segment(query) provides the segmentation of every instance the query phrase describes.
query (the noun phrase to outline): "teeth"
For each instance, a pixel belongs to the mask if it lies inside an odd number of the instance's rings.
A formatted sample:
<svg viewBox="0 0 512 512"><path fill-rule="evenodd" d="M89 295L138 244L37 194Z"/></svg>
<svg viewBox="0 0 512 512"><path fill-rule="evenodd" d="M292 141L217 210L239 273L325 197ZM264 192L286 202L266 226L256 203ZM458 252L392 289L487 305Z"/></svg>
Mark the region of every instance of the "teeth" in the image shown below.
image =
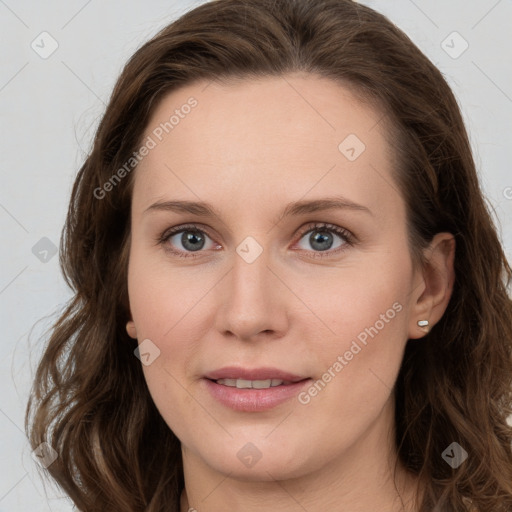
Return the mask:
<svg viewBox="0 0 512 512"><path fill-rule="evenodd" d="M241 379L237 379L236 382L236 387L240 389L251 388L252 388L252 382L248 380Z"/></svg>
<svg viewBox="0 0 512 512"><path fill-rule="evenodd" d="M236 379L221 379L216 382L230 387L236 387Z"/></svg>
<svg viewBox="0 0 512 512"><path fill-rule="evenodd" d="M279 386L285 384L289 384L284 381L279 379L256 380L234 379L219 379L215 382L218 384L224 385L230 387L235 387L239 389L266 389L272 387Z"/></svg>
<svg viewBox="0 0 512 512"><path fill-rule="evenodd" d="M252 381L252 386L250 387L257 389L263 389L268 388L272 386L272 382L271 378L266 380L258 380ZM276 385L274 382L274 386ZM278 382L283 382L281 381L280 381Z"/></svg>

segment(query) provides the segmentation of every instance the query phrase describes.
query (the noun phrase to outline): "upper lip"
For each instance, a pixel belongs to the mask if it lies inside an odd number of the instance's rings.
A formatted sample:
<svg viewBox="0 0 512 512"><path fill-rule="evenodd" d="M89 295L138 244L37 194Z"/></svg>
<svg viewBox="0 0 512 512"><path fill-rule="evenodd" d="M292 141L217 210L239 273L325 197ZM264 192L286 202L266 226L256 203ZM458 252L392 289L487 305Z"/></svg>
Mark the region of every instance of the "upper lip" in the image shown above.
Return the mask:
<svg viewBox="0 0 512 512"><path fill-rule="evenodd" d="M232 366L226 367L209 372L204 377L211 380L228 379L260 380L275 379L292 382L298 382L308 378L309 377L300 376L274 368L270 367L252 368L254 369Z"/></svg>

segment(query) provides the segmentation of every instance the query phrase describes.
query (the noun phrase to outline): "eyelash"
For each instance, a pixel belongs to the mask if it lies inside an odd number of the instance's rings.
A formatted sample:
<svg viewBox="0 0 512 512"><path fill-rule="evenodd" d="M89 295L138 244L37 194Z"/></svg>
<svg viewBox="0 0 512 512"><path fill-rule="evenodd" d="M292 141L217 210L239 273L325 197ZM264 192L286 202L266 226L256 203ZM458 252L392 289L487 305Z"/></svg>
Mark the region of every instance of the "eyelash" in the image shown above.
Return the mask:
<svg viewBox="0 0 512 512"><path fill-rule="evenodd" d="M344 244L340 247L334 250L318 251L307 251L315 253L315 257L323 258L338 254L347 249L346 245L351 246L355 245L355 237L348 230L329 223L314 223L316 224L306 226L299 234L299 241L307 233L315 231L322 231L334 233L344 240ZM207 231L194 224L188 224L174 227L164 232L156 238L157 244L164 246L165 250L181 258L194 258L201 257L196 255L191 251L185 252L172 249L165 245L172 236L178 233L187 231L196 232L207 235L209 238L213 239ZM205 252L200 249L197 253Z"/></svg>

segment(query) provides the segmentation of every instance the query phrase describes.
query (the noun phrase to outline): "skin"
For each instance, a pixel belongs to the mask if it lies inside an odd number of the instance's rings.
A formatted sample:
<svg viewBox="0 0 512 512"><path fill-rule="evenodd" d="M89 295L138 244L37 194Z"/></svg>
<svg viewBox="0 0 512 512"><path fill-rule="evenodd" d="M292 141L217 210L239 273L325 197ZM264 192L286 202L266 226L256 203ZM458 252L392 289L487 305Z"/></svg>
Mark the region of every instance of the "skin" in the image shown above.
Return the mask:
<svg viewBox="0 0 512 512"><path fill-rule="evenodd" d="M426 319L434 326L445 311L452 290L455 243L452 234L438 233L425 253L429 263L422 267L413 265L407 242L405 204L392 177L393 155L385 136L381 113L358 101L346 88L317 75L298 74L224 83L194 83L167 95L158 106L146 129L145 137L193 95L199 103L141 162L135 172L128 286L132 319L126 328L140 342L148 338L160 349L160 356L143 369L150 393L164 420L181 441L186 483L180 510L192 507L201 512L225 510L250 511L343 510L347 512L417 510L412 500L417 480L399 464L394 485L392 473L396 452L393 442L394 415L393 389L408 338L420 344L426 331L416 321ZM349 348L359 334L374 324L397 302L402 308L306 405L294 398L265 412L237 412L215 401L204 388L204 373L232 364L250 368L272 366L317 381ZM371 213L348 209L319 211L279 219L284 208L289 202L322 198L340 195L369 209ZM211 217L168 211L145 210L155 202L175 199L210 202L220 215ZM205 231L204 247L197 253L182 245L180 233L161 245L155 241L165 230L192 222ZM356 242L351 245L334 232L326 233L333 246L325 252L309 239L316 222L333 224L351 232ZM350 162L337 147L350 134L355 134L367 147L356 160ZM250 235L264 251L250 264L235 249ZM246 467L236 455L249 441L256 446L262 457L253 467ZM195 257L179 258L164 247L190 254Z"/></svg>

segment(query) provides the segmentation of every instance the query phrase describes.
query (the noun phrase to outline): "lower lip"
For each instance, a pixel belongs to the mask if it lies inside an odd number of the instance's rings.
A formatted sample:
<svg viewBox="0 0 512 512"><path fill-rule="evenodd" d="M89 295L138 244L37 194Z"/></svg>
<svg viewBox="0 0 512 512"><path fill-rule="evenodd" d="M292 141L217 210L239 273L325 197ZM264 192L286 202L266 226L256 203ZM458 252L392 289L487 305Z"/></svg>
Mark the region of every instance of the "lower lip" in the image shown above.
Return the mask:
<svg viewBox="0 0 512 512"><path fill-rule="evenodd" d="M204 379L207 388L214 398L227 407L238 411L251 412L255 412L267 410L277 406L296 396L300 390L310 383L311 379L307 379L293 384L276 386L265 389L241 389L222 385L208 379Z"/></svg>

